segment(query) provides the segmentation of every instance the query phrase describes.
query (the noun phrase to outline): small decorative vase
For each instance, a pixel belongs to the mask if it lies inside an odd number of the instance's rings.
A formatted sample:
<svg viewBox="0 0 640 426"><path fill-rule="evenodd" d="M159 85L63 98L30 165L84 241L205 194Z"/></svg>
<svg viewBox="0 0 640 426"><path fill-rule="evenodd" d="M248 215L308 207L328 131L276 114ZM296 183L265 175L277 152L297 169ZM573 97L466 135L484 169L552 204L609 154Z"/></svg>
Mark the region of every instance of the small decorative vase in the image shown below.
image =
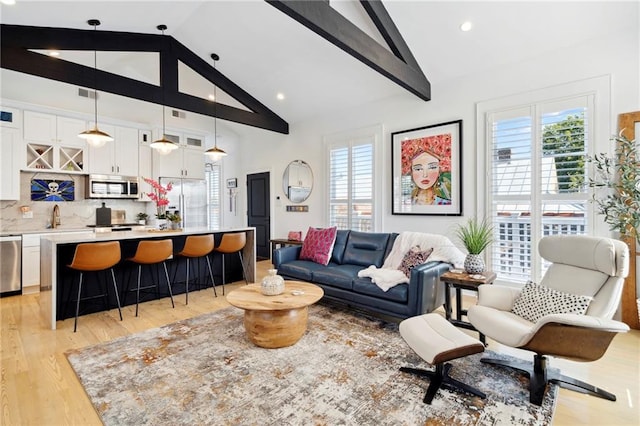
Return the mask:
<svg viewBox="0 0 640 426"><path fill-rule="evenodd" d="M278 295L284 292L285 285L284 280L281 276L277 275L277 269L268 269L268 276L264 277L261 283L261 293L264 295Z"/></svg>
<svg viewBox="0 0 640 426"><path fill-rule="evenodd" d="M167 228L167 220L165 219L156 219L156 224L155 228L159 230L166 230Z"/></svg>
<svg viewBox="0 0 640 426"><path fill-rule="evenodd" d="M481 255L477 254L468 254L465 259L464 263L464 267L465 271L469 274L477 274L481 273L485 271L485 264L483 259Z"/></svg>
<svg viewBox="0 0 640 426"><path fill-rule="evenodd" d="M170 222L170 226L172 230L176 230L179 229L179 222Z"/></svg>

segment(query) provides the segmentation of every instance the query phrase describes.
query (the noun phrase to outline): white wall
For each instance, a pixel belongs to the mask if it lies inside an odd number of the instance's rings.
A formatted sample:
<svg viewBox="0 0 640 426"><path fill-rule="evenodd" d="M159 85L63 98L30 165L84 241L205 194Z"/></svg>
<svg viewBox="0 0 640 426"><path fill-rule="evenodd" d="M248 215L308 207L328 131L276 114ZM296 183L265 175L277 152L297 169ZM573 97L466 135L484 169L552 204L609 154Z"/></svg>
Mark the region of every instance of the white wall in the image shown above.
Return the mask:
<svg viewBox="0 0 640 426"><path fill-rule="evenodd" d="M479 203L476 194L478 172L475 154L486 147L476 145L476 103L482 101L604 75L611 75L611 117L607 134L616 133L617 114L640 109L640 49L637 28L603 39L595 40L542 57L457 80L432 85L432 100L424 103L409 93L377 103L367 105L292 125L288 136L284 136L256 130L256 136L243 139L239 175L254 171L271 171L272 205L272 236L283 237L290 230L305 230L310 226L326 226L326 163L323 136L339 132L380 124L384 126L384 136L382 144L382 187L377 189L382 207L382 231L420 231L440 233L449 233L453 224L461 219L456 217L392 215L390 206L391 176L391 132L463 118L463 217L474 216ZM310 205L308 213L285 212L286 199L281 189L282 174L287 164L295 158L309 162L314 174L314 190L305 204ZM608 151L609 140L598 141L598 151ZM276 199L278 195L282 199L279 205Z"/></svg>

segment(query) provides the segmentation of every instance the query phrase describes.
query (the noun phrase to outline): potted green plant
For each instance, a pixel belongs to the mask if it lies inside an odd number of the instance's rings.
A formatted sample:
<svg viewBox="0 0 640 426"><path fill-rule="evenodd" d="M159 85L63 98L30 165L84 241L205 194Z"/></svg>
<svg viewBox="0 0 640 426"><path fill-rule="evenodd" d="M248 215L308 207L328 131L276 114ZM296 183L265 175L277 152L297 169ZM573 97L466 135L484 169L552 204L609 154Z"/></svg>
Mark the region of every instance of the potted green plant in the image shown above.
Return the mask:
<svg viewBox="0 0 640 426"><path fill-rule="evenodd" d="M171 229L178 229L181 221L181 217L178 212L168 212L166 215L167 220L170 222Z"/></svg>
<svg viewBox="0 0 640 426"><path fill-rule="evenodd" d="M610 139L616 143L614 156L602 153L586 159L594 165L594 177L589 179L589 186L595 189L593 199L597 205L598 213L604 216L604 220L610 227L611 231L618 231L623 238L640 243L640 148L634 141L627 138L622 133Z"/></svg>
<svg viewBox="0 0 640 426"><path fill-rule="evenodd" d="M143 212L139 212L136 216L137 219L139 224L144 225L146 225L149 215L148 214Z"/></svg>
<svg viewBox="0 0 640 426"><path fill-rule="evenodd" d="M455 233L467 250L468 254L465 259L464 264L465 271L470 274L476 274L484 272L485 268L485 263L481 254L486 247L493 242L493 227L491 223L485 219L481 221L473 218L464 223L457 226Z"/></svg>

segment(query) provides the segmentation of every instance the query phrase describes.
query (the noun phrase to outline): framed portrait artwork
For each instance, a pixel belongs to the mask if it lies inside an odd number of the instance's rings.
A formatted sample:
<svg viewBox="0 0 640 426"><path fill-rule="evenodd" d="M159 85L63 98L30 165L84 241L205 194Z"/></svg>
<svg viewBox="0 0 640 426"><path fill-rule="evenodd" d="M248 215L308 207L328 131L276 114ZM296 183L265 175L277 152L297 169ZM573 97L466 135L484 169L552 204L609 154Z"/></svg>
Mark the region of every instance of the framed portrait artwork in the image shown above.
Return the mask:
<svg viewBox="0 0 640 426"><path fill-rule="evenodd" d="M391 133L392 147L392 214L421 215L448 215L457 216L462 214L462 119L423 127Z"/></svg>

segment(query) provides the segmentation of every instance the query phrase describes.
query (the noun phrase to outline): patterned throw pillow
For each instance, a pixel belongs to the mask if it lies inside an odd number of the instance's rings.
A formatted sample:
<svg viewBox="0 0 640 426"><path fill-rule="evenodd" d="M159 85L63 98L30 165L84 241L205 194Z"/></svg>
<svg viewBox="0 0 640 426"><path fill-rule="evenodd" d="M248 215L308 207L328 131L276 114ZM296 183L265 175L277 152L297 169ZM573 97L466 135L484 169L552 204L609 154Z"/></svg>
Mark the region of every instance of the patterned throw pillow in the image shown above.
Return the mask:
<svg viewBox="0 0 640 426"><path fill-rule="evenodd" d="M433 251L433 248L422 251L420 246L414 246L405 254L398 269L404 273L407 278L410 278L411 269L416 266L426 262L426 261Z"/></svg>
<svg viewBox="0 0 640 426"><path fill-rule="evenodd" d="M566 313L584 315L593 297L581 295L577 295L561 292L529 281L523 288L520 296L516 299L512 308L513 313L534 323L546 315Z"/></svg>
<svg viewBox="0 0 640 426"><path fill-rule="evenodd" d="M333 249L338 228L334 227L323 229L318 229L311 227L309 227L303 243L300 255L300 260L309 260L324 265L328 265Z"/></svg>

